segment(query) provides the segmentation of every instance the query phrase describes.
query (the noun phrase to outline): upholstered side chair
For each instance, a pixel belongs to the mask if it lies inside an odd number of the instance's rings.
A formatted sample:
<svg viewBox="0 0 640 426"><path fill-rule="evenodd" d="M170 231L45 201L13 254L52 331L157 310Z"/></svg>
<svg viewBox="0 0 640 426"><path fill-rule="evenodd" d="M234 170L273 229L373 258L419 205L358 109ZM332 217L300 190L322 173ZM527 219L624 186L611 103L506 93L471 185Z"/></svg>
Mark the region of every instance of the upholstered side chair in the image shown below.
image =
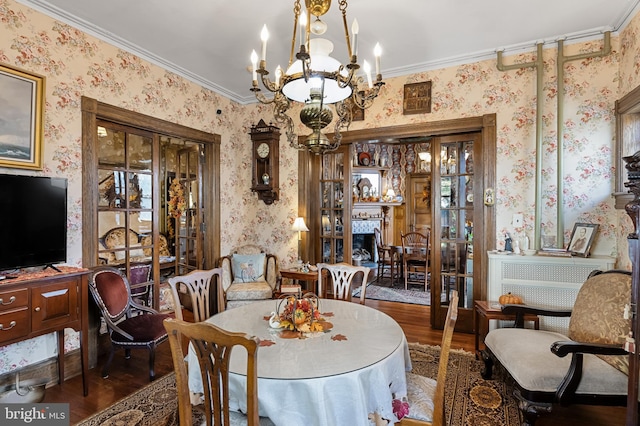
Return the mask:
<svg viewBox="0 0 640 426"><path fill-rule="evenodd" d="M511 379L524 419L523 425L533 425L540 415L551 413L554 404L565 406L574 404L626 406L629 364L629 354L624 348L625 340L631 329L630 319L624 313L625 307L631 303L631 274L626 271L596 271L581 285L572 310L559 310L541 309L524 305L505 305L502 309L504 313L516 316L516 325L522 327L524 313L546 316L570 316L567 334L551 331L517 328L501 328L490 331L485 338L486 350L482 353L485 363L484 378L491 378L495 364Z"/></svg>
<svg viewBox="0 0 640 426"><path fill-rule="evenodd" d="M116 268L109 266L100 266L93 269L89 279L89 289L106 323L111 342L111 349L108 359L103 368L102 374L105 379L109 374L109 367L113 359L116 348L125 348L125 358L130 358L130 350L134 348L143 348L149 350L149 376L152 381L155 377L154 366L156 346L168 339L162 321L170 316L166 314L161 314L151 308L136 303L132 298L129 282L124 274Z"/></svg>

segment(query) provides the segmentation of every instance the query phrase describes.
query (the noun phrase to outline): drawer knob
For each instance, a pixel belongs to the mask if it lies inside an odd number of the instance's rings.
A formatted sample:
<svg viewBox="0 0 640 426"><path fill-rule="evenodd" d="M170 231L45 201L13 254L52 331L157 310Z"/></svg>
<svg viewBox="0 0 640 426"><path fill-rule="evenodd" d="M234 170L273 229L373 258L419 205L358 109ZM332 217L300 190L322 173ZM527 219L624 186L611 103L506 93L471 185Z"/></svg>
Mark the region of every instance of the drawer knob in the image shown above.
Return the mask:
<svg viewBox="0 0 640 426"><path fill-rule="evenodd" d="M9 299L9 300L6 304L3 298L0 298L0 304L3 305L9 305L13 303L16 299L16 297L15 296L11 296Z"/></svg>
<svg viewBox="0 0 640 426"><path fill-rule="evenodd" d="M33 309L37 312L40 312L41 308L40 307L36 307Z"/></svg>
<svg viewBox="0 0 640 426"><path fill-rule="evenodd" d="M16 321L11 321L8 328L5 328L3 324L0 324L0 330L9 330L16 326Z"/></svg>

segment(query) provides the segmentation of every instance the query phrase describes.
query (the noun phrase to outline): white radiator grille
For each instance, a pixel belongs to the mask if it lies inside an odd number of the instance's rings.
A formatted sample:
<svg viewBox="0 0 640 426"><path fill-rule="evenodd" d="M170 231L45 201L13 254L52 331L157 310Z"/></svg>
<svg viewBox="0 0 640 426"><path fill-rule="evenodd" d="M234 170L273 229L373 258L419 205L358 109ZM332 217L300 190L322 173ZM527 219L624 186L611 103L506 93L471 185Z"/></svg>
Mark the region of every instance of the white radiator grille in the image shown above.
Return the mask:
<svg viewBox="0 0 640 426"><path fill-rule="evenodd" d="M582 266L578 265L572 265L568 268L567 265L555 264L510 263L503 263L502 268L502 277L505 279L525 279L529 281L565 283L583 283L594 269L593 266L587 265Z"/></svg>
<svg viewBox="0 0 640 426"><path fill-rule="evenodd" d="M502 288L503 294L510 292L523 298L528 304L546 308L566 308L571 309L577 296L578 290L566 288L548 287L532 286L508 284L503 284ZM554 331L566 334L569 326L569 318L561 317L540 317L540 328L546 330Z"/></svg>
<svg viewBox="0 0 640 426"><path fill-rule="evenodd" d="M569 257L519 256L511 256L489 253L488 294L488 301L497 301L500 295L510 292L523 298L525 303L547 308L572 308L580 288L592 271L613 269L616 260L606 256L595 256L588 258ZM540 317L540 329L554 331L566 334L568 330L569 318ZM502 326L513 326L507 322L503 322Z"/></svg>

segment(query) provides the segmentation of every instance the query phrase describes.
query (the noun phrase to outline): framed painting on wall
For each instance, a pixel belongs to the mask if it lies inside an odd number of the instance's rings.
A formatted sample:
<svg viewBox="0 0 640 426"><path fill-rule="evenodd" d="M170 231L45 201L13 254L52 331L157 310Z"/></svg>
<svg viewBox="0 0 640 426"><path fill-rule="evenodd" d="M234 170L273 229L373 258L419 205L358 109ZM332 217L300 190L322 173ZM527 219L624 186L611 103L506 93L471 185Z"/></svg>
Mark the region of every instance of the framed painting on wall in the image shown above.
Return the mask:
<svg viewBox="0 0 640 426"><path fill-rule="evenodd" d="M44 109L44 92L45 78L10 66L0 64L0 127L0 167L6 167L42 170L43 121Z"/></svg>

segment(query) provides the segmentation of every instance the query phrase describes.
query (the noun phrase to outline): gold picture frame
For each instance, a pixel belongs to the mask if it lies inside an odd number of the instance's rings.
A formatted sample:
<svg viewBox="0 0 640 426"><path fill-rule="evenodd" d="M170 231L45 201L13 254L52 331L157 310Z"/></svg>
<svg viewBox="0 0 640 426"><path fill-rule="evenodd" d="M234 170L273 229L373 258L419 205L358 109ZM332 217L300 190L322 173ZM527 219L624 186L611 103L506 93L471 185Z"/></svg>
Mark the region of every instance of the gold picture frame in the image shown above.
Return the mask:
<svg viewBox="0 0 640 426"><path fill-rule="evenodd" d="M432 81L427 81L425 82L405 84L404 86L403 99L403 115L426 113L431 113L431 95Z"/></svg>
<svg viewBox="0 0 640 426"><path fill-rule="evenodd" d="M0 167L5 167L38 170L42 170L43 130L45 77L0 63L0 101L4 105L0 110Z"/></svg>

